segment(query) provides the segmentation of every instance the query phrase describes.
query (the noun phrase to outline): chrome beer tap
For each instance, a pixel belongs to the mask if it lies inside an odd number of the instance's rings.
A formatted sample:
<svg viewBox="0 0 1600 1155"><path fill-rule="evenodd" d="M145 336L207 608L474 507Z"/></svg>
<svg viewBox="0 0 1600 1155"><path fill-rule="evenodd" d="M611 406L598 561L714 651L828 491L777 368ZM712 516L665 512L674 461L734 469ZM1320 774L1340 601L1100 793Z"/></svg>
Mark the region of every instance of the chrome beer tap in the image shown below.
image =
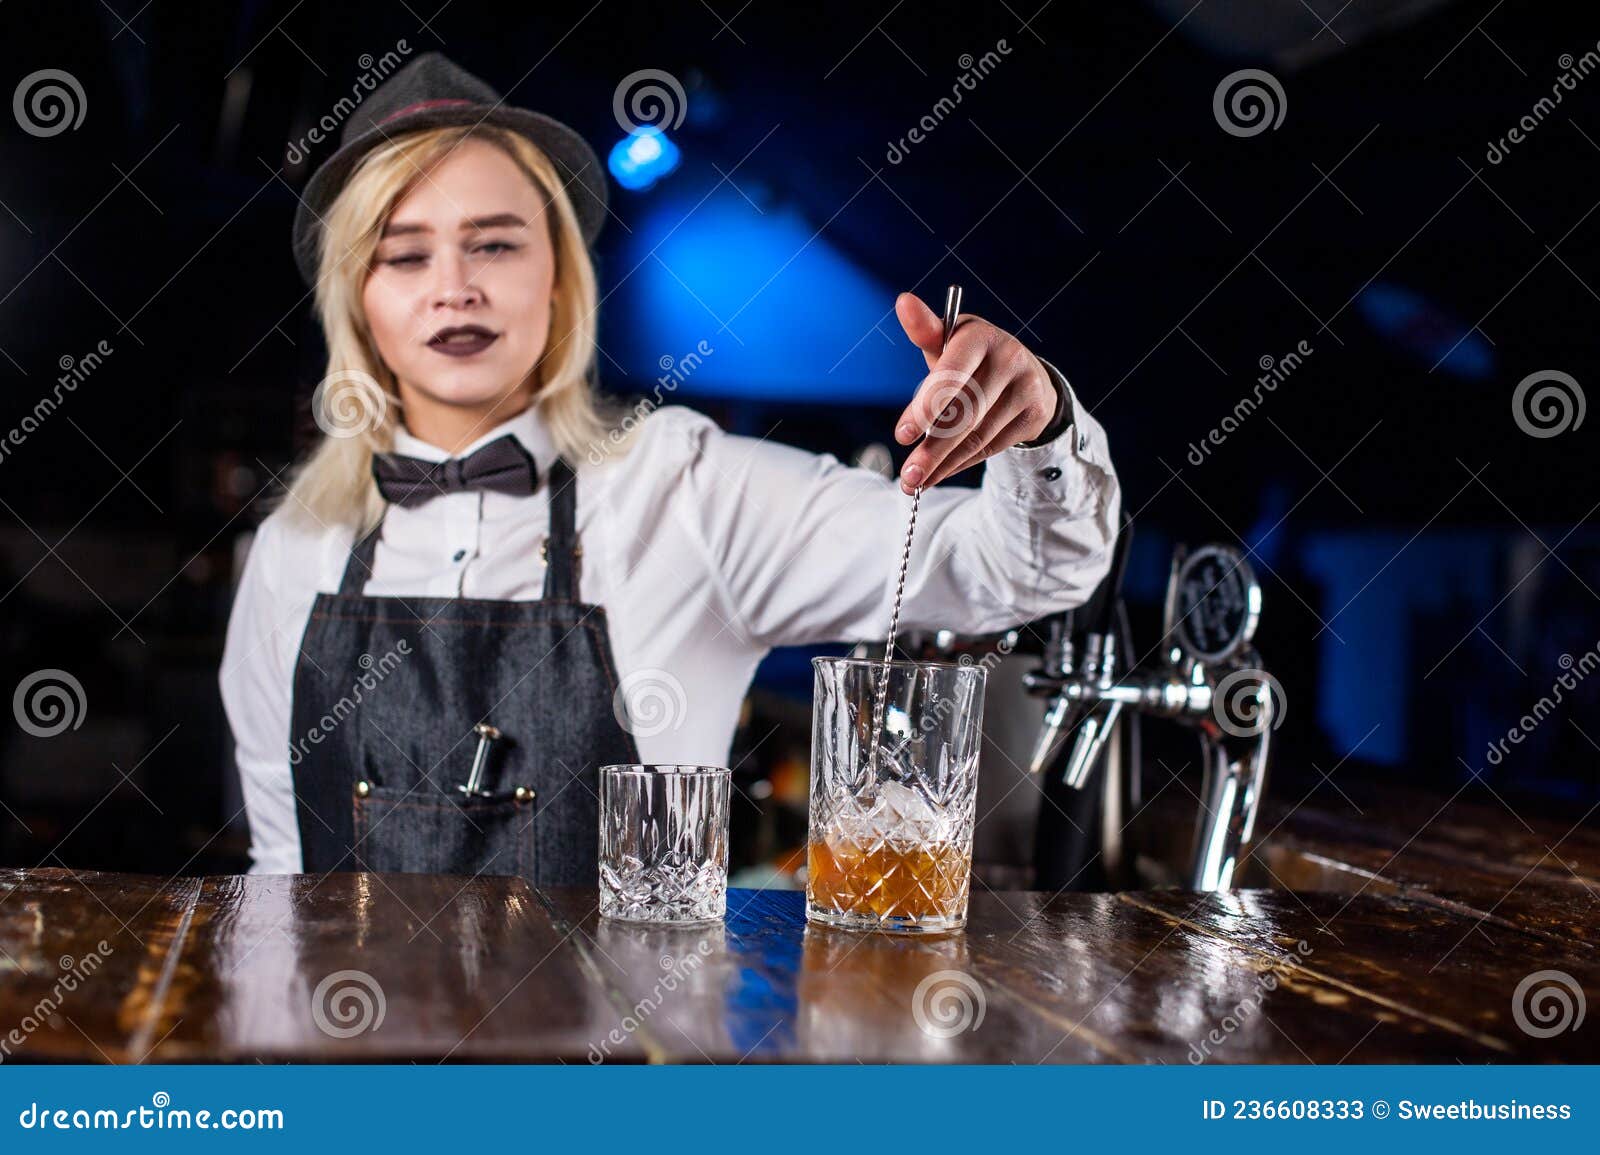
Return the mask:
<svg viewBox="0 0 1600 1155"><path fill-rule="evenodd" d="M1120 590L1131 532L1125 521L1109 573L1086 605L1053 621L1042 667L1023 677L1029 693L1052 698L1030 766L1032 773L1061 773L1069 787L1085 789L1125 711L1171 718L1198 729L1205 773L1186 885L1203 892L1232 888L1237 867L1248 850L1266 779L1270 735L1277 705L1270 693L1273 683L1250 644L1259 620L1262 591L1243 555L1231 547L1216 544L1174 554L1165 605L1163 655L1159 668L1148 673L1121 669L1129 659L1119 652ZM1121 759L1107 759L1108 771L1138 777L1139 767Z"/></svg>

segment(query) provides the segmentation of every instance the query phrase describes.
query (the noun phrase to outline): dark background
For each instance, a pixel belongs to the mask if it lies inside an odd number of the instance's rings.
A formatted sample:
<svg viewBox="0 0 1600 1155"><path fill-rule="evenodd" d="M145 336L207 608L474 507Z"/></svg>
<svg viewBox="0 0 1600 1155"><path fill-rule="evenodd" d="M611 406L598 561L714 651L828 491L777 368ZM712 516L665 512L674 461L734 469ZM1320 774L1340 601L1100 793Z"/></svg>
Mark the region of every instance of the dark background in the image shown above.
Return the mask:
<svg viewBox="0 0 1600 1155"><path fill-rule="evenodd" d="M287 464L309 444L308 395L322 374L320 337L288 249L290 218L310 168L287 151L357 81L365 54L440 49L508 95L577 126L604 158L620 137L612 97L630 73L660 68L685 86L680 166L644 192L613 187L613 217L600 239L602 383L616 394L649 393L661 362L706 340L719 351L675 395L729 427L848 457L888 434L923 370L891 312L895 292L912 288L937 307L949 281L966 286L966 305L1057 363L1108 432L1137 536L1127 587L1136 636L1153 644L1170 549L1215 539L1245 548L1266 590L1259 644L1289 703L1272 788L1294 799L1332 773L1475 791L1581 818L1600 797L1600 677L1587 680L1496 765L1487 748L1600 643L1593 418L1550 438L1530 436L1513 417L1513 390L1532 372L1558 369L1593 393L1600 278L1600 79L1564 57L1600 51L1600 21L1577 5L1428 2L851 4L486 4L51 2L12 0L0 8L4 92L43 68L70 72L84 92L82 123L45 137L0 120L0 427L12 429L102 340L113 350L36 430L0 455L0 607L8 693L39 669L67 670L85 689L77 727L40 739L7 719L0 770L0 862L165 871L240 870L247 842L215 679L240 552ZM792 801L805 754L803 654L769 660L737 754L753 797ZM1283 122L1254 136L1226 133L1212 108L1219 82L1243 67L1268 70L1286 93ZM1191 455L1274 360L1305 342L1313 351L1219 447ZM889 151L1002 38L1010 52L897 164ZM1490 152L1568 72L1575 86L1516 143Z"/></svg>

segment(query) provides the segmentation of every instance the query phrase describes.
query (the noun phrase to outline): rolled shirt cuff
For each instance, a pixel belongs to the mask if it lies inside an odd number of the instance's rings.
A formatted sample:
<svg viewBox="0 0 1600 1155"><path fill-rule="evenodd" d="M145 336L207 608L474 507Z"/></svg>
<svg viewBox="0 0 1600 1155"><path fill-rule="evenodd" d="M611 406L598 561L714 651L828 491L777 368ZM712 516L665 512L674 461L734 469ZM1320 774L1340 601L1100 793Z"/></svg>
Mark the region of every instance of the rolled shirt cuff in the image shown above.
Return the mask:
<svg viewBox="0 0 1600 1155"><path fill-rule="evenodd" d="M1053 506L1059 509L1087 510L1097 495L1116 482L1105 434L1098 422L1083 408L1060 369L1040 358L1063 400L1055 426L1032 443L1020 443L990 458L986 467L1021 504L1035 507Z"/></svg>

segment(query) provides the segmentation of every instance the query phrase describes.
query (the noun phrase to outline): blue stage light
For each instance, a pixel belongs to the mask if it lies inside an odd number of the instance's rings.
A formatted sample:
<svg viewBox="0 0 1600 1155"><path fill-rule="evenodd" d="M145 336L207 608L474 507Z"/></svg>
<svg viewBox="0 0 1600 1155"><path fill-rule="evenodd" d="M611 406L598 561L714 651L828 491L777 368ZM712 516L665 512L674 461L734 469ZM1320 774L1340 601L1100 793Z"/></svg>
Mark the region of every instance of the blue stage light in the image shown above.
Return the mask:
<svg viewBox="0 0 1600 1155"><path fill-rule="evenodd" d="M1418 293L1394 284L1377 282L1364 289L1357 298L1357 307L1375 331L1410 355L1431 366L1471 380L1487 380L1493 373L1495 359L1491 347L1474 329L1443 307Z"/></svg>
<svg viewBox="0 0 1600 1155"><path fill-rule="evenodd" d="M606 334L607 355L648 391L652 381L677 397L744 398L793 403L904 406L927 372L923 357L904 334L893 312L896 290L832 243L819 224L792 203L774 197L758 209L732 182L695 170L696 161L685 165L684 177L652 195L645 207L629 216L629 232L614 243L617 268L629 272L605 307L628 321ZM753 190L753 179L738 177Z"/></svg>
<svg viewBox="0 0 1600 1155"><path fill-rule="evenodd" d="M642 129L633 132L614 146L609 155L609 167L614 177L622 187L636 191L646 189L678 166L681 156L679 148L660 129Z"/></svg>

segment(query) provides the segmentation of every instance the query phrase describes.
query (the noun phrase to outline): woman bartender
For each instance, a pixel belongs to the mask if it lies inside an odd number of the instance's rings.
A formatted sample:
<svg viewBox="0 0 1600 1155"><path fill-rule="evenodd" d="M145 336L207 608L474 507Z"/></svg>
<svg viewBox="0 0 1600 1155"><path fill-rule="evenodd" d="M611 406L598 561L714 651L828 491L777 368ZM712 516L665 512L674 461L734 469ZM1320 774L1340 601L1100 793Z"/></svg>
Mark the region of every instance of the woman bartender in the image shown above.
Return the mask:
<svg viewBox="0 0 1600 1155"><path fill-rule="evenodd" d="M1106 570L1120 496L1102 428L1079 406L1062 376L998 327L964 313L941 356L942 322L916 295L901 294L895 312L932 372L900 418L895 438L909 446L935 421L958 380L970 405L964 436L926 436L894 482L784 445L731 435L689 408L665 406L622 435L588 384L596 353L597 285L588 250L608 211L600 162L575 132L540 113L505 106L490 87L435 53L398 70L345 125L340 149L313 174L295 223L294 251L328 341L328 373L315 401L324 434L254 538L231 615L219 683L235 739L257 872L358 870L518 874L540 883L594 883L597 866L597 767L610 762L724 762L753 670L771 646L884 637L910 493L987 459L981 487L929 489L923 496L901 614L905 627L995 632L1083 602Z"/></svg>

